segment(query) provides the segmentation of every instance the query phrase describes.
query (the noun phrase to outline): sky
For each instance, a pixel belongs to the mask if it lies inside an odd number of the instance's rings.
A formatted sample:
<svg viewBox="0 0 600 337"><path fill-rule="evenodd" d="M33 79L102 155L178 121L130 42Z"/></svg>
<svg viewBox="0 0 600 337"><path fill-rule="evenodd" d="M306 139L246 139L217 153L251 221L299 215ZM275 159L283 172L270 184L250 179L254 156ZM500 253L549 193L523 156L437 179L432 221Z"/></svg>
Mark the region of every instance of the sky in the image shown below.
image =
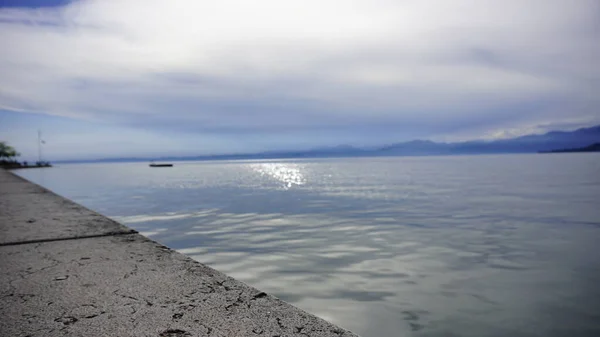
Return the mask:
<svg viewBox="0 0 600 337"><path fill-rule="evenodd" d="M42 130L45 152L49 159L84 159L127 156L196 155L312 148L344 144L369 147L414 139L445 141L504 138L556 129L571 129L600 124L600 2L596 0L296 0L216 1L190 0L0 0L0 139L14 145L26 159L37 158L37 130Z"/></svg>

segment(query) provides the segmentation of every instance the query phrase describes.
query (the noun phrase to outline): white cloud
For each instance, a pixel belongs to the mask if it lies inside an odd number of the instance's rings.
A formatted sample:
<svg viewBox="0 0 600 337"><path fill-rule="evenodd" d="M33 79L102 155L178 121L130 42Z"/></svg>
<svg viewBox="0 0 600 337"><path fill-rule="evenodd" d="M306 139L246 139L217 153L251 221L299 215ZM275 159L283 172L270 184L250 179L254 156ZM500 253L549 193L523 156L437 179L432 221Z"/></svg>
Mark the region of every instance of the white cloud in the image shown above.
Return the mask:
<svg viewBox="0 0 600 337"><path fill-rule="evenodd" d="M480 1L471 0L387 1L238 1L87 0L52 9L0 9L0 72L0 106L19 111L37 111L55 115L133 125L146 122L142 116L155 116L159 129L169 119L184 125L236 129L304 127L373 121L390 125L415 123L428 130L454 118L462 120L491 118L489 125L478 123L477 128L495 129L501 109L550 100L556 109L534 109L510 117L507 127L574 119L598 121L600 103L593 92L600 80L598 32L594 30L599 19L600 5L595 0L534 0Z"/></svg>

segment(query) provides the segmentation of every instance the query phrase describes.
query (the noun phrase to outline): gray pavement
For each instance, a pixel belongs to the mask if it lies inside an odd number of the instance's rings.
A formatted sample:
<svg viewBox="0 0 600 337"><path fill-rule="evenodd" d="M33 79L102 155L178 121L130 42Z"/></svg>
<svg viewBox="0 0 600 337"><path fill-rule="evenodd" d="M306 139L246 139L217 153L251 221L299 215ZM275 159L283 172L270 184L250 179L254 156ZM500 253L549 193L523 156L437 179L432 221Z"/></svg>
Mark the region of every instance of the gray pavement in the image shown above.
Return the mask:
<svg viewBox="0 0 600 337"><path fill-rule="evenodd" d="M60 197L41 187L0 169L0 244L4 245L47 240L70 239L77 237L96 236L118 233L130 233L134 231L118 223L68 200Z"/></svg>
<svg viewBox="0 0 600 337"><path fill-rule="evenodd" d="M351 336L355 335L191 259L136 233L128 228L0 169L0 298L0 336L281 336Z"/></svg>

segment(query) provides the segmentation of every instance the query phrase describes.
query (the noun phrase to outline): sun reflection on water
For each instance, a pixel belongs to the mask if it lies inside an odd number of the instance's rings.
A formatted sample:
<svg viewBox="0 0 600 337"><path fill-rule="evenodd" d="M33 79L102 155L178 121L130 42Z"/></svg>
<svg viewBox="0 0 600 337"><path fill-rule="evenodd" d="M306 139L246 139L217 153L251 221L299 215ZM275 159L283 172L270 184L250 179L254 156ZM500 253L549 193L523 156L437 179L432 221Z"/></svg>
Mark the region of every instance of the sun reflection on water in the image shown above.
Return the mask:
<svg viewBox="0 0 600 337"><path fill-rule="evenodd" d="M283 183L283 188L288 189L295 185L299 186L306 184L306 179L302 173L298 164L284 163L258 163L249 165L251 169L261 174L261 176L269 176Z"/></svg>

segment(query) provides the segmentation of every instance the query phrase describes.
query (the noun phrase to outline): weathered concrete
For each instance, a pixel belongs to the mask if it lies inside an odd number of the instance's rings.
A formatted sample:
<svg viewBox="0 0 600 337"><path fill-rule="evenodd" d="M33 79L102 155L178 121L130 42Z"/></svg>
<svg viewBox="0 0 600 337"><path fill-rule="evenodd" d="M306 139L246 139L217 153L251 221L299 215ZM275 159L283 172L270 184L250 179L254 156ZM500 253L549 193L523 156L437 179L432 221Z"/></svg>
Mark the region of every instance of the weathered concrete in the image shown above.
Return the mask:
<svg viewBox="0 0 600 337"><path fill-rule="evenodd" d="M12 174L2 173L0 175L0 184L2 184L10 182L26 182L26 180L18 176ZM4 170L0 168L0 171Z"/></svg>
<svg viewBox="0 0 600 337"><path fill-rule="evenodd" d="M43 189L17 185L28 183L10 178L11 174L0 169L0 231L2 240L0 246L0 297L0 336L351 336L355 335L212 269L138 234L128 233L129 229ZM40 219L32 223L27 219Z"/></svg>
<svg viewBox="0 0 600 337"><path fill-rule="evenodd" d="M72 238L76 237L97 236L118 233L129 233L136 232L99 214L58 196L47 190L4 171L0 169L0 225L0 244L8 244Z"/></svg>

